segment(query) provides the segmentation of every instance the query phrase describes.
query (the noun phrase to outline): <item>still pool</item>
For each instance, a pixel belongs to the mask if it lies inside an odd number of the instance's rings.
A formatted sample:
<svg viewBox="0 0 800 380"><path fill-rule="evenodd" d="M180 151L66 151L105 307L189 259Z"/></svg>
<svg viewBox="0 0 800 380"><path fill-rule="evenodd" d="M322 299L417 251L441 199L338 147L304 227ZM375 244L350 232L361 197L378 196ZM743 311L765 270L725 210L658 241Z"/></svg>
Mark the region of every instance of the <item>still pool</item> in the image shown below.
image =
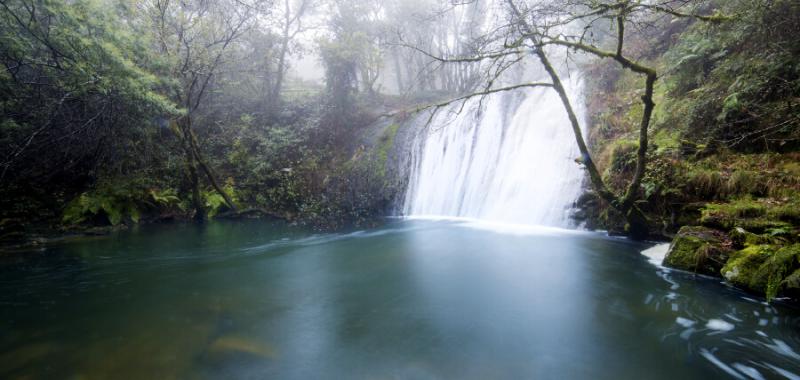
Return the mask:
<svg viewBox="0 0 800 380"><path fill-rule="evenodd" d="M203 378L248 379L625 379L798 378L800 374L800 309L779 303L769 304L711 279L660 268L639 253L650 246L593 233L535 228L511 228L468 221L394 221L379 229L339 234L316 234L286 225L259 221L215 222L204 225L152 225L107 237L65 243L37 251L0 255L0 378L135 379Z"/></svg>

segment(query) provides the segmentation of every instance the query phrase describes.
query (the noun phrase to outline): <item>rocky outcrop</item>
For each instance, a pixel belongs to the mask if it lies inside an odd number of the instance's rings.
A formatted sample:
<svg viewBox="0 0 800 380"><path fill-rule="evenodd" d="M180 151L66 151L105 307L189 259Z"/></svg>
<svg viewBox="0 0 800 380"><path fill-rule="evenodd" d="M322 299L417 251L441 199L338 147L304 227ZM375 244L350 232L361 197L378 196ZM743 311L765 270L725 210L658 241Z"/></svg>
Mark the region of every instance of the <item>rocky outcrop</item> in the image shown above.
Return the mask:
<svg viewBox="0 0 800 380"><path fill-rule="evenodd" d="M764 294L769 300L781 295L790 296L797 293L800 288L800 244L782 246L764 244L750 246L734 253L729 261L723 268L721 272L725 279L734 285L759 294Z"/></svg>
<svg viewBox="0 0 800 380"><path fill-rule="evenodd" d="M731 250L732 242L727 235L719 231L705 227L693 226L684 226L678 232L671 244L663 263L666 266L674 268L707 275L719 276L720 270L728 260Z"/></svg>
<svg viewBox="0 0 800 380"><path fill-rule="evenodd" d="M728 233L702 226L686 226L681 228L673 240L663 262L664 266L712 276L720 276L734 286L765 297L769 300L782 296L800 300L800 243L790 243L787 239L769 234L756 234L739 227L734 228Z"/></svg>

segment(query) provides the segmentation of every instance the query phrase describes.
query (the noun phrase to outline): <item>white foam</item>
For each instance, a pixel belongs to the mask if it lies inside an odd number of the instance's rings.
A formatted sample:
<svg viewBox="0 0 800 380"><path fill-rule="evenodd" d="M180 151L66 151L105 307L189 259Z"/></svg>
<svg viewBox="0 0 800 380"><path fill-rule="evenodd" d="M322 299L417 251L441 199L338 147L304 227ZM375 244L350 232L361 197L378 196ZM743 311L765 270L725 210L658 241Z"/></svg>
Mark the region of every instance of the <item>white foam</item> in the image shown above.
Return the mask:
<svg viewBox="0 0 800 380"><path fill-rule="evenodd" d="M696 323L696 321L681 317L677 317L676 319L676 323L684 327L688 328L694 326Z"/></svg>
<svg viewBox="0 0 800 380"><path fill-rule="evenodd" d="M693 328L689 328L685 330L680 334L680 337L685 340L688 340L695 331L695 329Z"/></svg>
<svg viewBox="0 0 800 380"><path fill-rule="evenodd" d="M742 376L735 370L721 361L709 351L705 349L701 349L700 354L710 362L731 376L737 379L745 380L745 377Z"/></svg>
<svg viewBox="0 0 800 380"><path fill-rule="evenodd" d="M658 244L641 252L641 254L647 257L649 262L656 266L661 267L664 259L670 247L670 243L661 243L663 244Z"/></svg>
<svg viewBox="0 0 800 380"><path fill-rule="evenodd" d="M412 215L404 218L408 220L423 220L441 222L455 222L460 226L506 234L521 235L552 235L556 234L583 235L596 234L592 232L541 225L512 223L481 219L469 217L460 217L440 215Z"/></svg>
<svg viewBox="0 0 800 380"><path fill-rule="evenodd" d="M739 363L732 363L733 368L734 368L748 376L750 378L756 380L765 380L765 379L758 370L752 367Z"/></svg>
<svg viewBox="0 0 800 380"><path fill-rule="evenodd" d="M794 360L800 361L800 355L796 352L787 344L783 340L773 339L774 344L766 346L770 347L774 351L779 354L792 358Z"/></svg>
<svg viewBox="0 0 800 380"><path fill-rule="evenodd" d="M712 319L707 322L706 327L713 330L721 331L725 332L733 330L735 326L730 323L720 319Z"/></svg>

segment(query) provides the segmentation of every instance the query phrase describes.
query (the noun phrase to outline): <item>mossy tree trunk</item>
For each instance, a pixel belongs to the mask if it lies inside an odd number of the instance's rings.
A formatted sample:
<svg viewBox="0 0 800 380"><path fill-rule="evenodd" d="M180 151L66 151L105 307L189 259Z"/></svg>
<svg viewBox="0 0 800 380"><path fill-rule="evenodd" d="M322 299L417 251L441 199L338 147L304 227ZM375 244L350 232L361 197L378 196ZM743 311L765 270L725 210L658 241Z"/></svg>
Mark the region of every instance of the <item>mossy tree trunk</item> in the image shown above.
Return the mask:
<svg viewBox="0 0 800 380"><path fill-rule="evenodd" d="M205 162L199 150L195 135L191 126L191 115L187 115L182 118L179 128L181 132L179 136L181 138L186 156L187 168L192 194L192 205L195 211L194 215L194 219L200 221L205 220L206 216L205 207L201 194L200 189L198 167L202 170L211 184L215 191L221 195L230 209L236 212L237 208L228 194L219 184L211 168Z"/></svg>
<svg viewBox="0 0 800 380"><path fill-rule="evenodd" d="M176 133L180 139L185 155L187 175L189 182L191 194L191 203L194 210L193 219L200 221L205 220L206 216L204 204L201 193L196 157L194 153L194 149L187 138L190 120L188 114L179 122L178 129L180 133Z"/></svg>
<svg viewBox="0 0 800 380"><path fill-rule="evenodd" d="M622 1L604 10L617 12L613 17L617 23L617 46L614 52L602 50L591 45L552 38L530 24L513 0L506 0L523 32L523 36L533 44L533 52L542 64L551 79L554 89L558 94L567 114L592 185L599 197L622 214L626 220L626 231L633 239L643 239L649 235L647 218L635 203L639 196L640 185L645 174L648 143L648 131L654 107L653 95L655 82L657 78L656 70L634 61L624 56L623 52L625 23L632 2ZM612 58L624 68L645 76L645 92L642 98L644 109L639 130L639 141L635 173L624 194L620 196L613 193L604 182L592 158L582 133L580 124L559 75L550 61L544 49L546 45L559 45L585 52L603 58Z"/></svg>
<svg viewBox="0 0 800 380"><path fill-rule="evenodd" d="M195 210L195 219L204 220L206 216L205 207L200 190L198 168L203 171L215 191L220 194L229 208L236 211L236 207L231 198L219 184L209 164L203 159L193 127L194 120L222 61L223 56L231 43L242 35L255 17L254 9L243 5L242 12L236 11L236 5L228 8L221 2L204 2L195 7L182 3L159 2L154 4L154 20L158 39L161 43L161 52L175 60L171 75L181 80L181 85L174 96L177 103L184 107L185 114L175 120L176 126L174 131L179 139L186 156L187 169L192 195L192 205ZM220 20L206 19L203 15L229 11ZM210 30L217 30L221 35L214 35ZM169 41L177 42L170 45Z"/></svg>

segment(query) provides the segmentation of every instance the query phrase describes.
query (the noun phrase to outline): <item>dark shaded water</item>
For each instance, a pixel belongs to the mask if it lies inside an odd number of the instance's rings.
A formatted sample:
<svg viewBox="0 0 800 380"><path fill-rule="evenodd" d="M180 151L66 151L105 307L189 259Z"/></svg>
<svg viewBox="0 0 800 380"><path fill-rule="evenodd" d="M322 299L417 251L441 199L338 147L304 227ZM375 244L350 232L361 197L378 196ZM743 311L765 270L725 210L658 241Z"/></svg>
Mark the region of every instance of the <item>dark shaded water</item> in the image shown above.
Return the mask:
<svg viewBox="0 0 800 380"><path fill-rule="evenodd" d="M501 232L462 222L402 221L377 230L337 235L313 235L286 226L261 222L219 222L206 225L153 226L107 238L77 242L0 260L0 377L100 379L121 378L376 378L447 379L593 378L610 379L779 378L800 376L800 310L764 303L712 280L657 268L639 253L645 246L592 234L529 229Z"/></svg>

